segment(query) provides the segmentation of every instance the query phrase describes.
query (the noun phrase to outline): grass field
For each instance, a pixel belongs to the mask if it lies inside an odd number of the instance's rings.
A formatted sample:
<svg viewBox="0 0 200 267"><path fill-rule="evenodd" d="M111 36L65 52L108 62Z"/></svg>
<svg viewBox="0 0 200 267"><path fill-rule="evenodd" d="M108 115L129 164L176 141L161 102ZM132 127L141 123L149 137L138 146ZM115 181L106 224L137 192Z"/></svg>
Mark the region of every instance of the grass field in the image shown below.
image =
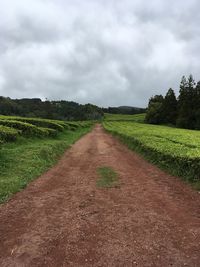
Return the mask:
<svg viewBox="0 0 200 267"><path fill-rule="evenodd" d="M140 122L144 122L145 117L145 113L133 115L129 115L117 114L112 114L106 113L104 116L104 121L131 121Z"/></svg>
<svg viewBox="0 0 200 267"><path fill-rule="evenodd" d="M134 122L124 121L104 121L103 124L106 130L117 136L132 149L144 155L147 159L173 174L183 177L187 180L195 184L196 187L200 189L200 131L189 130L174 128L163 126L152 125Z"/></svg>
<svg viewBox="0 0 200 267"><path fill-rule="evenodd" d="M30 182L56 163L59 158L70 145L91 129L92 123L88 122L64 122L36 119L28 119L30 123L22 122L23 118L1 116L0 120L0 138L1 142L0 147L0 203L4 202L13 194L21 190ZM35 124L30 124L31 121ZM40 125L46 126L45 128ZM2 126L1 124L2 119Z"/></svg>

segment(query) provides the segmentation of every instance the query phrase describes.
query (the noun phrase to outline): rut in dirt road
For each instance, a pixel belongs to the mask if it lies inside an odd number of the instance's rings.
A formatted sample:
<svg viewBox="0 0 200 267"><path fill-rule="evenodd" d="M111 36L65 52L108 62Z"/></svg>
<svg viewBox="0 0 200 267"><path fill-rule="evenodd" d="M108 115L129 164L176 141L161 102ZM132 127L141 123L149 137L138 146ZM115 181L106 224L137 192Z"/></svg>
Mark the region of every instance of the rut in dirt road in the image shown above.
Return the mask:
<svg viewBox="0 0 200 267"><path fill-rule="evenodd" d="M32 183L23 191L18 193L7 203L0 206L0 266L29 266L33 267L90 266L178 266L200 267L200 195L179 179L168 175L150 164L121 144L110 135L104 132L101 126L97 125L92 132L82 138L70 149L64 155L57 165ZM119 187L104 189L96 187L97 175L97 168L102 166L110 166L118 173L120 181Z"/></svg>

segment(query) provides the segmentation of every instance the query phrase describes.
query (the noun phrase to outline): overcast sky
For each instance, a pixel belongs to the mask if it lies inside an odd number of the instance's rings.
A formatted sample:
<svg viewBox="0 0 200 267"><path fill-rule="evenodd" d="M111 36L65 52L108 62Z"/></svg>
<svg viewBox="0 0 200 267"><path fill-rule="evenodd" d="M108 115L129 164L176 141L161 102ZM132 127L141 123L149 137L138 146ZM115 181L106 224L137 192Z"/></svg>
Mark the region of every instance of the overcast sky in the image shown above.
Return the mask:
<svg viewBox="0 0 200 267"><path fill-rule="evenodd" d="M62 99L76 101L80 103L86 103L90 102L102 106L130 105L143 107L147 105L149 97L155 94L165 93L168 88L172 87L178 92L179 83L182 75L193 74L196 80L200 79L200 0L122 0L4 0L0 0L0 95L16 98L31 97L39 97L43 99L57 100Z"/></svg>

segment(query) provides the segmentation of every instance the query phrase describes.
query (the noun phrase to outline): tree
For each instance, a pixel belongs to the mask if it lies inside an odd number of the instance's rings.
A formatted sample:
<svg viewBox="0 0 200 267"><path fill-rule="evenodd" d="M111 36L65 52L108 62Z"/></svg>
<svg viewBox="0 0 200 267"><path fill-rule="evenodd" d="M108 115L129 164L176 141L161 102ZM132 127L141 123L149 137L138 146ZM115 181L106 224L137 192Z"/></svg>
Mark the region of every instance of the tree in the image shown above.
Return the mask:
<svg viewBox="0 0 200 267"><path fill-rule="evenodd" d="M174 92L173 89L170 88L167 93L164 99L163 104L163 119L165 123L174 124L176 124L177 112L177 100Z"/></svg>
<svg viewBox="0 0 200 267"><path fill-rule="evenodd" d="M162 95L155 95L155 96L150 98L147 111L146 116L145 118L146 122L153 124L159 124L164 122L163 111L163 105L164 99Z"/></svg>
<svg viewBox="0 0 200 267"><path fill-rule="evenodd" d="M187 81L184 75L181 80L180 89L179 93L180 92L178 100L178 111L177 126L179 127L193 129L195 126L195 116L193 106L195 95L195 82L192 75L190 75Z"/></svg>
<svg viewBox="0 0 200 267"><path fill-rule="evenodd" d="M76 120L101 119L103 116L103 110L97 106L89 104L85 105L81 105L75 102L69 101L51 101L47 100L43 101L37 98L31 99L26 98L22 99L13 99L2 97L0 95L0 114L5 115L12 115L30 117L36 117L52 119L71 120Z"/></svg>
<svg viewBox="0 0 200 267"><path fill-rule="evenodd" d="M195 91L195 99L194 103L195 117L195 129L196 129L200 130L200 81L199 81L196 86Z"/></svg>
<svg viewBox="0 0 200 267"><path fill-rule="evenodd" d="M177 100L174 91L170 88L164 98L160 95L155 96L150 99L146 115L146 121L149 123L160 124L162 123L175 124L175 121L178 127L192 129L200 129L200 81L196 84L194 80L192 75L190 75L187 80L184 75L181 80L178 101Z"/></svg>

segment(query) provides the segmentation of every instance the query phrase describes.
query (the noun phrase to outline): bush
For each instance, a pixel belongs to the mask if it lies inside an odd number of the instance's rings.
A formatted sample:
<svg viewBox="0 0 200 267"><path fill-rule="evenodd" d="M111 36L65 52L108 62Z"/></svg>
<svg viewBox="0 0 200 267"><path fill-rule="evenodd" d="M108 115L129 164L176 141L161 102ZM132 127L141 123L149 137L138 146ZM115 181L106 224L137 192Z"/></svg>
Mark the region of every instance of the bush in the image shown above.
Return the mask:
<svg viewBox="0 0 200 267"><path fill-rule="evenodd" d="M170 173L183 177L192 182L196 182L200 181L200 131L195 131L180 129L163 126L159 126L129 122L104 122L104 126L106 130L119 137L120 140L127 144L129 148L138 152L145 156L148 160L160 166L161 168L169 170Z"/></svg>
<svg viewBox="0 0 200 267"><path fill-rule="evenodd" d="M58 123L57 123L54 121L43 119L32 118L18 117L5 117L6 120L11 120L20 121L22 122L31 124L39 127L50 128L54 129L58 131L63 131L64 129L64 127ZM3 119L2 116L1 119Z"/></svg>
<svg viewBox="0 0 200 267"><path fill-rule="evenodd" d="M54 129L48 128L38 127L42 132L43 130L44 135L52 137L56 137L58 135L58 131L57 131Z"/></svg>
<svg viewBox="0 0 200 267"><path fill-rule="evenodd" d="M79 123L75 122L66 122L67 126L68 124L69 130L74 131L78 128L80 127Z"/></svg>
<svg viewBox="0 0 200 267"><path fill-rule="evenodd" d="M12 141L14 141L18 138L17 137L20 132L20 131L17 130L12 128L0 125L0 143Z"/></svg>
<svg viewBox="0 0 200 267"><path fill-rule="evenodd" d="M2 125L14 128L18 130L21 130L21 134L23 135L32 137L33 136L47 136L49 135L48 131L45 131L38 127L29 123L21 122L22 121L8 120L0 120L0 125Z"/></svg>

